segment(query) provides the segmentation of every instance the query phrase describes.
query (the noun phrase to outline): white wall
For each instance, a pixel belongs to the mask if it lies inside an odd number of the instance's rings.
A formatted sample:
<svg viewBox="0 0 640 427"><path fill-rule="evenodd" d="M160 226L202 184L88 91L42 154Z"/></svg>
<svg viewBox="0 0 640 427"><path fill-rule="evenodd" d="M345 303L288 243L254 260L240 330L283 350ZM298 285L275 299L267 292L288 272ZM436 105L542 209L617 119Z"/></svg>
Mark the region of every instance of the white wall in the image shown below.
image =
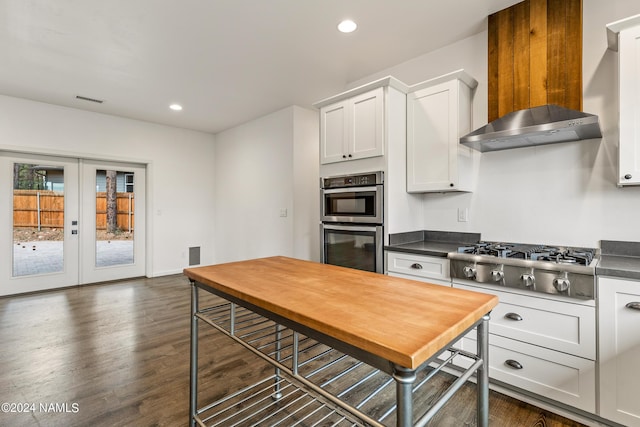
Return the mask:
<svg viewBox="0 0 640 427"><path fill-rule="evenodd" d="M317 190L318 164L318 150L317 113L292 106L220 133L216 135L215 160L213 170L216 206L214 218L216 232L215 241L215 262L225 262L274 255L293 256L301 258L317 258L317 219L313 227L313 219L318 217L318 203ZM286 209L286 218L280 215Z"/></svg>
<svg viewBox="0 0 640 427"><path fill-rule="evenodd" d="M143 163L147 163L147 277L181 272L188 263L188 247L201 246L201 264L213 262L212 244L213 240L212 213L214 209L212 180L208 179L214 159L213 135L106 115L0 95L0 150L50 154L72 157Z"/></svg>
<svg viewBox="0 0 640 427"><path fill-rule="evenodd" d="M293 257L315 261L320 261L320 253L319 224L320 220L319 177L319 115L317 111L302 108L295 106L293 110L294 117L293 150L294 154L293 158L294 222L294 244Z"/></svg>
<svg viewBox="0 0 640 427"><path fill-rule="evenodd" d="M476 191L469 194L436 194L423 196L424 212L423 227L430 230L482 232L482 239L491 240L595 247L600 239L640 241L640 229L637 220L640 209L640 188L616 188L618 135L617 124L617 54L607 50L605 27L607 23L640 13L637 1L615 0L604 2L597 0L583 0L583 80L584 90L583 111L599 115L603 139L485 153L480 156ZM354 82L350 88L389 74L411 85L462 67L479 82L474 99L474 129L487 123L487 31L475 36ZM457 208L469 208L469 223L457 222Z"/></svg>

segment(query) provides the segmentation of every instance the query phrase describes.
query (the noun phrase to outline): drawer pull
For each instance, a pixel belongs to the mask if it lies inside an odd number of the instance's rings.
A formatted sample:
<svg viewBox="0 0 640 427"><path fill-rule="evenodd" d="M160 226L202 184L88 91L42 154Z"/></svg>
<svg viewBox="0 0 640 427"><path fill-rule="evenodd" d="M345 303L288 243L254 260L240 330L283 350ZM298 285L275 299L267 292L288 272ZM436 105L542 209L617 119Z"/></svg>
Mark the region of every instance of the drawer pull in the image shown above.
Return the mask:
<svg viewBox="0 0 640 427"><path fill-rule="evenodd" d="M415 263L411 265L410 268L415 269L422 269L423 267L422 265L418 263Z"/></svg>
<svg viewBox="0 0 640 427"><path fill-rule="evenodd" d="M626 304L626 308L628 308L636 310L640 310L640 302L631 302Z"/></svg>
<svg viewBox="0 0 640 427"><path fill-rule="evenodd" d="M505 318L516 321L521 321L523 320L522 316L516 313L511 312L504 315Z"/></svg>
<svg viewBox="0 0 640 427"><path fill-rule="evenodd" d="M510 359L509 359L505 361L505 364L514 369L521 370L519 369L523 369L523 366L518 361Z"/></svg>

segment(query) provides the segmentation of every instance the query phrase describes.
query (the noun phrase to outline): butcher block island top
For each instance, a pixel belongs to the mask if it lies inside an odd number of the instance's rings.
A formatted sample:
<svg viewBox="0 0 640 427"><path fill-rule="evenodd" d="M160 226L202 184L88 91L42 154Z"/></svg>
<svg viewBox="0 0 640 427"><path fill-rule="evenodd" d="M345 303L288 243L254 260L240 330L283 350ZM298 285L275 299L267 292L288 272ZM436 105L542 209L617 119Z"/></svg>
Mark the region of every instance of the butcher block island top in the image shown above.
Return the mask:
<svg viewBox="0 0 640 427"><path fill-rule="evenodd" d="M499 303L496 296L451 288L330 265L279 256L185 269L184 274L192 281L295 322L403 367L416 369L481 319Z"/></svg>

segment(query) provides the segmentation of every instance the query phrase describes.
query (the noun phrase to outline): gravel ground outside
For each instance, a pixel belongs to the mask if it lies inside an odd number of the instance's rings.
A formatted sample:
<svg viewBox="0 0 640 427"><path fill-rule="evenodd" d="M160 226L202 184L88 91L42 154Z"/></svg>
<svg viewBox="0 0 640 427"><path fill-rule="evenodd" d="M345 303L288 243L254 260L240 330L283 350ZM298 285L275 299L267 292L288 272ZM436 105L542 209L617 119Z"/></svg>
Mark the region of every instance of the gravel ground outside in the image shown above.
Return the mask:
<svg viewBox="0 0 640 427"><path fill-rule="evenodd" d="M41 241L62 241L64 230L60 228L48 229L43 228L39 231L35 228L15 228L13 235L14 243ZM128 232L108 233L103 230L97 230L97 241L124 240L133 240L133 232Z"/></svg>

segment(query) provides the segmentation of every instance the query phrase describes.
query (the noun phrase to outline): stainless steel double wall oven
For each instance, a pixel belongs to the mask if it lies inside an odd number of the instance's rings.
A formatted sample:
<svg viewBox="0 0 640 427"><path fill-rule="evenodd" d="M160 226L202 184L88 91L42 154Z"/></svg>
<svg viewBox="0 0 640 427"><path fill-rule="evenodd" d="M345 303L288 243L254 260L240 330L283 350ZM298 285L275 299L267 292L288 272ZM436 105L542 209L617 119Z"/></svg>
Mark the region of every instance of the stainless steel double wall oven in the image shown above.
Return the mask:
<svg viewBox="0 0 640 427"><path fill-rule="evenodd" d="M323 263L382 273L383 269L383 186L384 176L382 171L362 174L337 176L321 178L320 182L321 206L321 255Z"/></svg>

